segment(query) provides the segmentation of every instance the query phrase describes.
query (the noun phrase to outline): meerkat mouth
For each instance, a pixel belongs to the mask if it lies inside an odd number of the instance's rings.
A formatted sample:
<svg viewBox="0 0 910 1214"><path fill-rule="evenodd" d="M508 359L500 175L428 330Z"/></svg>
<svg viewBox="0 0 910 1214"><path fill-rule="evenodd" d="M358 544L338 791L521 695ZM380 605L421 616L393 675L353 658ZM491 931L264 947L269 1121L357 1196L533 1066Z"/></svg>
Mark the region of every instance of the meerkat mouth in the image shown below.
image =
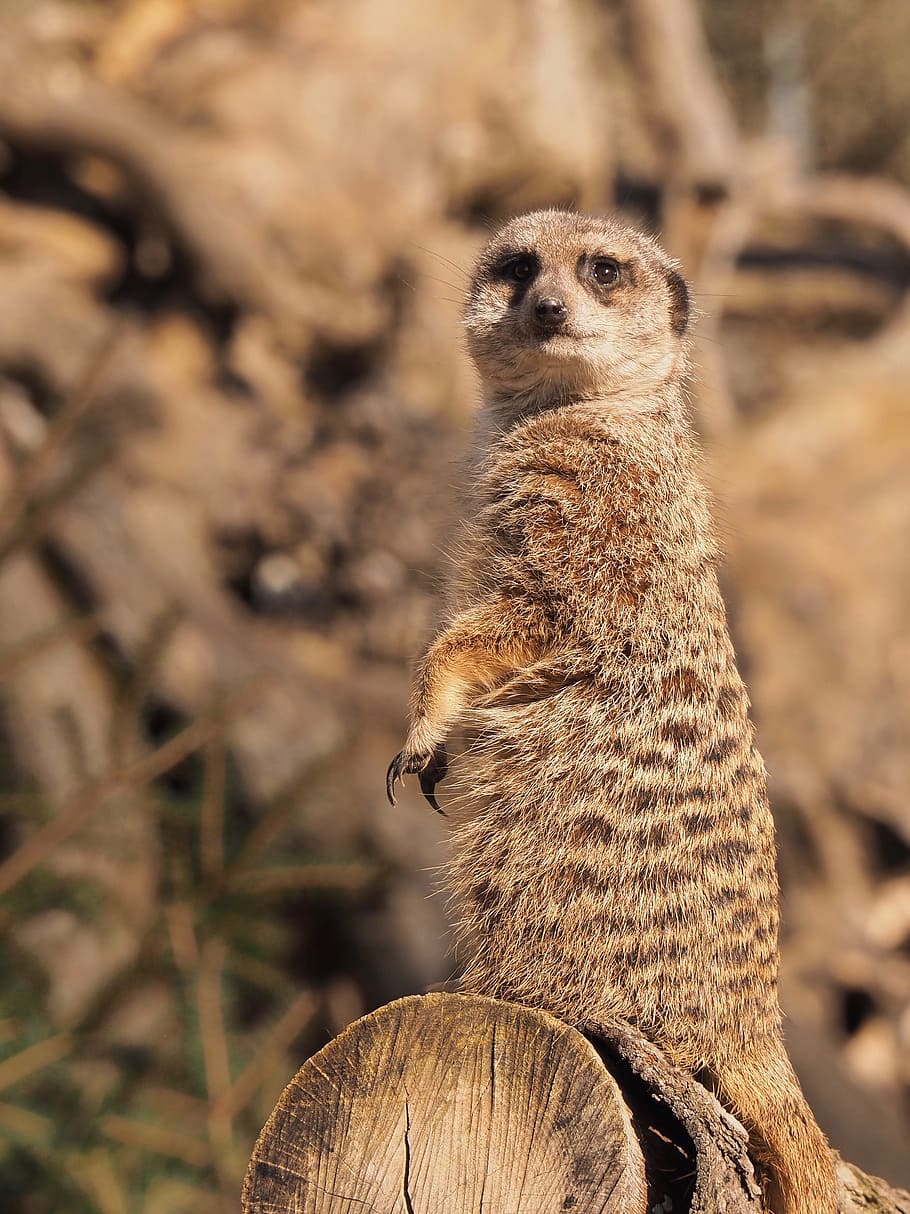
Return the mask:
<svg viewBox="0 0 910 1214"><path fill-rule="evenodd" d="M589 335L571 332L552 332L540 331L529 334L527 344L528 349L536 353L548 355L557 358L577 357L581 351L582 345L589 340Z"/></svg>

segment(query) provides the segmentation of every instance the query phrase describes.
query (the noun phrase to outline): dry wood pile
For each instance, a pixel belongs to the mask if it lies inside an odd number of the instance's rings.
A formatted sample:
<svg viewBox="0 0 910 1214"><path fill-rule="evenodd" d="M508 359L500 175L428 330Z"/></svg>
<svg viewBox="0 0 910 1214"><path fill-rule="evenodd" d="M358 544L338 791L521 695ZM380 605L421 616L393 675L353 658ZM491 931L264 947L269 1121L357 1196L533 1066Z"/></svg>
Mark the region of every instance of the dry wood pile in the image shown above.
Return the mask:
<svg viewBox="0 0 910 1214"><path fill-rule="evenodd" d="M103 3L3 0L0 9L0 556L2 1003L0 1007L0 1171L17 1210L121 1211L137 1192L148 1212L197 1209L201 1194L231 1210L254 1136L298 1060L362 1011L446 976L444 905L427 897L445 853L438 823L413 799L392 815L383 803L382 773L402 728L406 665L430 622L446 514L473 398L457 342L465 272L489 222L531 205L619 206L660 231L693 280L702 310L695 395L730 553L726 589L780 821L786 921L784 990L793 1052L820 1118L848 1158L904 1184L910 1071L910 608L909 201L900 186L877 177L803 173L785 140L744 139L720 88L694 5L664 0L411 3L406 0L125 0ZM708 5L714 48L723 53L723 5Z"/></svg>

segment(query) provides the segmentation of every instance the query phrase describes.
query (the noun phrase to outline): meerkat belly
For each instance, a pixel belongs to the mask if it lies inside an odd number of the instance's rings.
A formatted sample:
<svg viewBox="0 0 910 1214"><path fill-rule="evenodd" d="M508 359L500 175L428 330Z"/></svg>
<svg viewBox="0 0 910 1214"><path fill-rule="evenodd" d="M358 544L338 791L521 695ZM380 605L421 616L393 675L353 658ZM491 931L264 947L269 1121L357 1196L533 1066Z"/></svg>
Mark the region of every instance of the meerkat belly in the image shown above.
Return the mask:
<svg viewBox="0 0 910 1214"><path fill-rule="evenodd" d="M640 692L594 674L540 699L482 710L463 781L473 816L457 821L453 842L453 875L465 937L474 947L465 972L466 987L545 1008L573 1023L596 1023L617 1016L633 1021L685 1065L699 1065L705 1040L748 1034L753 1024L775 1017L776 905L772 826L764 795L763 771L745 724L744 691L730 674L710 685L678 675L661 677L659 697L642 700Z"/></svg>

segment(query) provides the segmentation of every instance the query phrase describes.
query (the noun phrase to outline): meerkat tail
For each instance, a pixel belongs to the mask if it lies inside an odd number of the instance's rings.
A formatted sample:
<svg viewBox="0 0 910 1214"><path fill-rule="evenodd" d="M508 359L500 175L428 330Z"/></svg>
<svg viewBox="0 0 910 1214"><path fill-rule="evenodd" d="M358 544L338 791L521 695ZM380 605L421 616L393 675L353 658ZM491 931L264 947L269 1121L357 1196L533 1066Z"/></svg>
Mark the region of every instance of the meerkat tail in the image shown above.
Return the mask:
<svg viewBox="0 0 910 1214"><path fill-rule="evenodd" d="M734 1059L715 1074L723 1099L738 1115L749 1131L755 1153L766 1172L766 1199L773 1214L837 1214L835 1167L834 1156L803 1095L798 1080L781 1043L771 1039L766 1055Z"/></svg>

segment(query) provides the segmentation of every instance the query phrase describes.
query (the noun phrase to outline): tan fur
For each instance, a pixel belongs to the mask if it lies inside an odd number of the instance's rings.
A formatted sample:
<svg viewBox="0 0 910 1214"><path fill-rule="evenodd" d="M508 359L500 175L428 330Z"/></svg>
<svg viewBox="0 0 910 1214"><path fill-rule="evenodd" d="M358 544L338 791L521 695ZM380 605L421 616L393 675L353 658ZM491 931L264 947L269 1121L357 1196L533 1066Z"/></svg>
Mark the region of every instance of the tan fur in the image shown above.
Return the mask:
<svg viewBox="0 0 910 1214"><path fill-rule="evenodd" d="M507 224L480 257L467 307L465 328L485 393L469 490L464 552L453 577L449 622L423 657L415 681L411 732L390 773L390 790L403 770L444 775L442 743L456 721L474 730L454 798L452 882L461 909L460 938L468 954L463 988L535 1006L592 1031L618 1017L634 1024L680 1065L705 1077L749 1128L770 1173L769 1199L778 1214L835 1214L833 1159L799 1088L782 1041L777 996L778 920L773 828L762 761L754 747L746 693L736 667L716 575L717 548L684 401L687 296L676 269L654 242L614 222L558 212L537 212ZM541 333L533 307L542 298L564 302L569 316L558 333ZM592 279L591 258L610 257L620 266L619 283L605 287ZM533 280L513 282L508 256L531 257Z"/></svg>

